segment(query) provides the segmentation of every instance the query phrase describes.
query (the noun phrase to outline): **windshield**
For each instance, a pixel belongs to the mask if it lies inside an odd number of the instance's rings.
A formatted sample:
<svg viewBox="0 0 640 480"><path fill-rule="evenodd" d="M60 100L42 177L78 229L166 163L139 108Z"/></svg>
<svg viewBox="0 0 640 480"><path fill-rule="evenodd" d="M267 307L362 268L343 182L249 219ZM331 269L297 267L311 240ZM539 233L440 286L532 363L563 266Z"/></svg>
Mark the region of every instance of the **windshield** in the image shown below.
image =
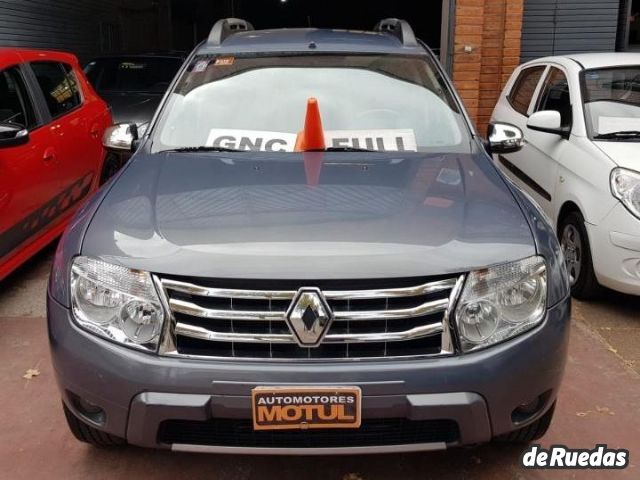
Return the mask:
<svg viewBox="0 0 640 480"><path fill-rule="evenodd" d="M299 133L303 130L310 103L317 103L327 149L359 149L385 151L462 150L465 140L468 149L468 133L463 117L429 57L347 55L315 55L282 56L199 56L195 58L171 95L156 130L153 151L192 147L208 147L247 151L268 151L289 152L298 151Z"/></svg>
<svg viewBox="0 0 640 480"><path fill-rule="evenodd" d="M607 140L611 141L622 140L636 141L640 140L640 66L621 67L588 70L583 73L583 97L586 123L590 138L598 140Z"/></svg>
<svg viewBox="0 0 640 480"><path fill-rule="evenodd" d="M97 91L103 93L115 92L122 93L157 93L161 94L165 92L182 64L181 58L161 57L119 57L115 58L100 59L90 62L85 68L86 76Z"/></svg>

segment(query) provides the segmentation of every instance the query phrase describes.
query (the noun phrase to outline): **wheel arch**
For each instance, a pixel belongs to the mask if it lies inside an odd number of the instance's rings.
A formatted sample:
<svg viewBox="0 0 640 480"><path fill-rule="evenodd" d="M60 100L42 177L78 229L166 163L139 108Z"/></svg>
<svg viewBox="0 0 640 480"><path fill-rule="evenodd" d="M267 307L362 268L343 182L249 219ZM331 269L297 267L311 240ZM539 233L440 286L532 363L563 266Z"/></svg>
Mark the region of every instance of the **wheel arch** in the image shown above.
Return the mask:
<svg viewBox="0 0 640 480"><path fill-rule="evenodd" d="M595 268L592 241L588 220L585 218L582 210L578 204L572 201L565 201L559 212L557 222L557 237L562 244L564 233L562 230L562 225L566 218L573 213L578 214L576 220L582 220L582 224L579 228L579 234L585 237L581 240L582 254L580 262L580 270L576 275L576 279L571 287L572 295L581 300L597 298L600 292L600 286L597 273Z"/></svg>
<svg viewBox="0 0 640 480"><path fill-rule="evenodd" d="M571 200L566 200L562 205L559 211L556 221L556 232L559 233L561 224L562 222L570 213L575 212L580 213L584 219L584 215L581 209L576 203Z"/></svg>

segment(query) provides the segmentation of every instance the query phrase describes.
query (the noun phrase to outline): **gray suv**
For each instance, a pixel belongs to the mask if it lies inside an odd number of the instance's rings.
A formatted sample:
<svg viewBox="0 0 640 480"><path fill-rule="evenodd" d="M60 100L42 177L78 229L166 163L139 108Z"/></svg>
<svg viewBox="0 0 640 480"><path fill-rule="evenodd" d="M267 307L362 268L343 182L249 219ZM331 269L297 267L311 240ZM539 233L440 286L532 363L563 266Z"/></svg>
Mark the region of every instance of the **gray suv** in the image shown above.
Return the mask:
<svg viewBox="0 0 640 480"><path fill-rule="evenodd" d="M132 160L75 216L58 247L48 291L48 321L52 355L69 427L79 440L102 446L124 444L203 452L283 454L369 453L432 450L495 440L526 442L544 435L551 420L567 354L570 308L567 276L555 235L539 208L495 170L488 153L507 153L522 148L522 132L509 124L492 124L487 142L478 137L441 66L404 20L386 19L369 32L304 29L254 31L247 21L226 18L215 25L207 41L196 48L174 80L147 131L139 138L131 125L117 125L108 130L103 141L108 149L135 149Z"/></svg>

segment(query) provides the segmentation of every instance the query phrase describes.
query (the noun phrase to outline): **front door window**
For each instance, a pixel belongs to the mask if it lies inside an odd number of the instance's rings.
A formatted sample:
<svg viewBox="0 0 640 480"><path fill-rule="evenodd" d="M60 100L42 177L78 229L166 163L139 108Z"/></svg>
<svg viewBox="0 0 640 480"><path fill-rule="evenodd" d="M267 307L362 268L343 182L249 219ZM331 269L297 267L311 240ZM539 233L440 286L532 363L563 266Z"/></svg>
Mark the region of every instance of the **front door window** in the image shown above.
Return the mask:
<svg viewBox="0 0 640 480"><path fill-rule="evenodd" d="M13 67L0 72L0 123L10 123L22 126L28 128L33 128L36 123L36 119L33 106L27 92L26 86L20 71L17 67Z"/></svg>
<svg viewBox="0 0 640 480"><path fill-rule="evenodd" d="M538 100L536 111L544 111L548 110L560 112L562 127L570 127L572 122L572 108L568 81L566 76L563 71L552 66L545 81Z"/></svg>

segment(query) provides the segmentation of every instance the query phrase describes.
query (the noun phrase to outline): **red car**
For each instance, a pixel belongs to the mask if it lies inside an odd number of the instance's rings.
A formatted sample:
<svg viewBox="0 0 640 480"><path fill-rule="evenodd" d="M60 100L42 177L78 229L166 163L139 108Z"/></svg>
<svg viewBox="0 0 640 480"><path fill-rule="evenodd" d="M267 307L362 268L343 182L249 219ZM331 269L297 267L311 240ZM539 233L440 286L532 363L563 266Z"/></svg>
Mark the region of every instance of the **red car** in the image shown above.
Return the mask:
<svg viewBox="0 0 640 480"><path fill-rule="evenodd" d="M101 140L105 128L111 124L111 114L105 102L99 98L86 79L76 57L66 53L11 49L0 49L0 280L62 233L69 219L81 202L97 189L109 172Z"/></svg>

